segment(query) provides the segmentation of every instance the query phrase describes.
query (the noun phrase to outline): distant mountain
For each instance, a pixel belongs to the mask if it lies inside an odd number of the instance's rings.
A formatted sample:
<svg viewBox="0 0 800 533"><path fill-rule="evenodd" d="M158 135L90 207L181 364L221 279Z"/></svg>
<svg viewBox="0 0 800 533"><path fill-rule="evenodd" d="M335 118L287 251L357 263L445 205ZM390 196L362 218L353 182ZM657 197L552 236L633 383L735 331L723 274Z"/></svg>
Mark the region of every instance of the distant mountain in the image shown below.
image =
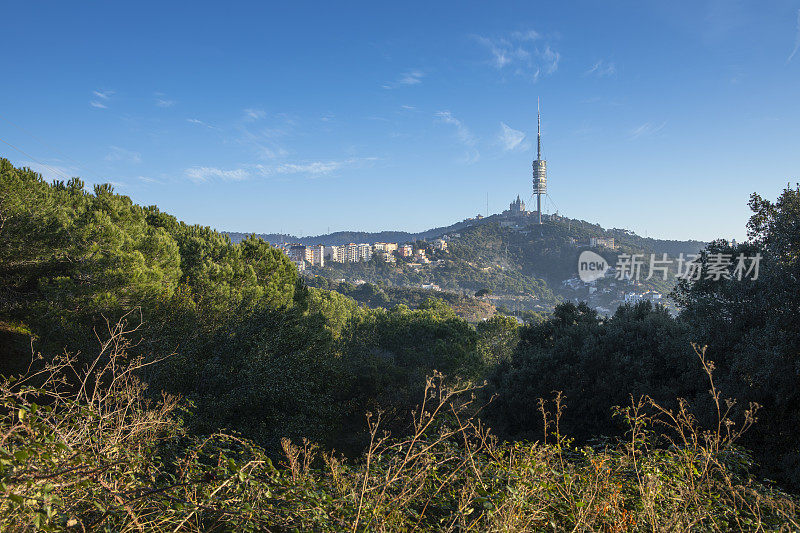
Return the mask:
<svg viewBox="0 0 800 533"><path fill-rule="evenodd" d="M496 214L488 217L467 219L445 227L438 227L415 233L400 231L365 232L357 231L343 231L314 236L299 237L288 234L254 234L267 242L274 243L290 242L308 244L338 245L352 243L394 242L401 243L432 239L471 227L500 222L505 217ZM639 249L674 255L681 253L694 253L705 247L705 242L694 240L672 240L641 237L632 231L618 228L604 229L600 225L582 220L561 217L558 221L559 226L565 226L569 228L568 234L576 238L599 237L614 237L618 243L625 243ZM239 232L222 232L229 236L233 242L239 242L251 234ZM536 226L529 226L528 230L535 230ZM544 226L551 225L546 222Z"/></svg>
<svg viewBox="0 0 800 533"><path fill-rule="evenodd" d="M300 237L287 234L254 234L267 242L276 243L288 242L308 244L339 245L353 243L396 242L400 243L437 238L445 234L458 231L476 223L475 219L458 222L446 227L435 228L416 233L397 231L366 232L352 231L341 231L323 235ZM224 232L235 242L239 242L251 234L238 232Z"/></svg>

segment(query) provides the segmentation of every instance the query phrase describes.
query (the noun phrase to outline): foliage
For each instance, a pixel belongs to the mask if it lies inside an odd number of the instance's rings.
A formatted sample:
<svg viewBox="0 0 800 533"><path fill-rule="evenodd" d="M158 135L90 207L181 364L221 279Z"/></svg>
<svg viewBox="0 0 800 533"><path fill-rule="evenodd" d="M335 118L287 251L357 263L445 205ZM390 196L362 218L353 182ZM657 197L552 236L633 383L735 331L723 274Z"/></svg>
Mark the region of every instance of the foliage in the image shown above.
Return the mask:
<svg viewBox="0 0 800 533"><path fill-rule="evenodd" d="M42 386L29 386L30 377L0 383L3 410L0 420L0 491L0 527L4 531L106 530L111 531L411 531L568 531L784 531L798 526L797 502L787 495L748 479L749 458L734 443L752 421L752 408L739 431L731 431L732 422L721 406L716 426L709 430L699 427L683 403L673 412L646 397L617 412L628 424L627 438L612 446L575 448L561 432L558 417L563 407L557 396L553 413L540 406L547 430L545 442L501 444L475 419L474 387L447 387L439 374L429 378L409 436L395 439L382 431L382 414L368 416L370 444L359 462L349 462L304 440L300 446L283 439L284 460L277 467L257 445L232 435L216 434L200 439L185 436L179 422L181 405L171 396L149 403L135 371L142 360L126 359L124 331L115 327L92 366L80 369L69 355L50 365L37 377ZM650 431L659 424L669 429L671 447L659 446ZM76 389L65 386L76 375L82 385ZM712 382L712 397L719 408L719 397Z"/></svg>
<svg viewBox="0 0 800 533"><path fill-rule="evenodd" d="M634 306L623 306L609 319L600 318L595 311L584 304L565 303L556 308L550 319L521 328L520 341L509 360L501 362L490 379L492 391L499 395L491 407L492 426L507 438L529 438L542 432L541 418L536 415L537 398L546 397L554 390L562 391L572 407L561 420L566 432L583 442L593 437L621 435L625 428L614 423L607 410L607 405L623 405L631 393L636 397L647 394L663 402L677 397L694 398L705 391L703 384L696 379L688 331L685 325L674 320L663 308L654 307L646 301Z"/></svg>
<svg viewBox="0 0 800 533"><path fill-rule="evenodd" d="M774 203L752 194L749 206L753 212L748 224L748 242L734 246L724 241L712 242L704 252L704 265L701 280L683 282L677 287L675 296L683 308L681 318L695 327L697 340L709 345L716 357L720 382L732 395L756 401L764 406L759 425L748 436L746 443L759 452L757 456L767 469L768 474L800 488L800 436L796 429L800 424L800 298L800 205L800 187L787 187ZM708 254L730 254L735 265L739 253L751 258L760 253L761 259L757 280L752 276L706 279Z"/></svg>

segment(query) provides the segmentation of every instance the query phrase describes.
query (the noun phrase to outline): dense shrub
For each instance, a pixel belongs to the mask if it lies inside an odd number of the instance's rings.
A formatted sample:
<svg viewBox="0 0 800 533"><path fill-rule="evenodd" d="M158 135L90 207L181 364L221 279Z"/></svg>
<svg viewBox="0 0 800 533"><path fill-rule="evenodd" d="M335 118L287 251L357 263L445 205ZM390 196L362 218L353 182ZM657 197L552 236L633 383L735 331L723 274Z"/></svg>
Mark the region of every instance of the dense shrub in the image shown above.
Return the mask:
<svg viewBox="0 0 800 533"><path fill-rule="evenodd" d="M533 530L578 531L781 531L799 527L796 502L786 495L753 482L748 476L749 458L734 442L753 420L749 410L739 430L734 432L723 408L714 429L702 431L683 404L673 412L646 398L618 411L628 426L627 438L616 445L576 448L560 431L561 400L557 399L552 416L543 405L541 411L548 429L544 442L500 444L472 417L474 388L447 388L440 375L429 379L410 435L398 439L382 432L381 415L368 417L370 444L359 462L347 462L305 441L299 444L283 439L284 458L277 467L259 447L244 439L220 433L201 438L187 436L180 423L181 403L169 396L150 403L135 373L143 361L127 359L124 332L117 326L91 366L81 369L69 355L53 361L38 375L0 382L3 410L0 419L0 528L4 531L43 530L176 531L260 531L267 530L326 531L529 531ZM654 442L651 431L655 423L668 427L671 447ZM712 398L719 407L719 398L712 384ZM76 377L79 387L68 387Z"/></svg>

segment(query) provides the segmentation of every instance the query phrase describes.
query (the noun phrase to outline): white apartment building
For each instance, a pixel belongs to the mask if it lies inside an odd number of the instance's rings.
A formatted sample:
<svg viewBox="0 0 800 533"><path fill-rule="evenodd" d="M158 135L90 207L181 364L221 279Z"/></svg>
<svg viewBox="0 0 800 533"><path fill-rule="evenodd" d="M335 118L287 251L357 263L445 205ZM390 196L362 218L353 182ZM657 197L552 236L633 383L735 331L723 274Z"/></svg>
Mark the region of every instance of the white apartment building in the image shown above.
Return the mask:
<svg viewBox="0 0 800 533"><path fill-rule="evenodd" d="M313 266L324 266L325 251L325 247L322 245L313 245L309 246L306 246L305 253L305 260L309 262Z"/></svg>
<svg viewBox="0 0 800 533"><path fill-rule="evenodd" d="M372 256L372 246L369 244L357 244L357 257L356 261L369 261Z"/></svg>
<svg viewBox="0 0 800 533"><path fill-rule="evenodd" d="M369 244L360 244L350 243L345 245L324 247L323 255L331 262L350 262L369 261L372 256L372 246Z"/></svg>

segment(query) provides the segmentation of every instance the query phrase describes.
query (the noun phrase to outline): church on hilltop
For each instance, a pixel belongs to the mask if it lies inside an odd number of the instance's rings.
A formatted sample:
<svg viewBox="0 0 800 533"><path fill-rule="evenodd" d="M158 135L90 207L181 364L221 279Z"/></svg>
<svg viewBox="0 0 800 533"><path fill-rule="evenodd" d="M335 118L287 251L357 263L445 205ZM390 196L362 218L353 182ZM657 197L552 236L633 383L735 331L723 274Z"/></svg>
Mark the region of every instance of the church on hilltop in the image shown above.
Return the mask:
<svg viewBox="0 0 800 533"><path fill-rule="evenodd" d="M503 217L525 217L531 214L526 209L525 203L518 194L516 200L511 203L508 210L502 212Z"/></svg>

